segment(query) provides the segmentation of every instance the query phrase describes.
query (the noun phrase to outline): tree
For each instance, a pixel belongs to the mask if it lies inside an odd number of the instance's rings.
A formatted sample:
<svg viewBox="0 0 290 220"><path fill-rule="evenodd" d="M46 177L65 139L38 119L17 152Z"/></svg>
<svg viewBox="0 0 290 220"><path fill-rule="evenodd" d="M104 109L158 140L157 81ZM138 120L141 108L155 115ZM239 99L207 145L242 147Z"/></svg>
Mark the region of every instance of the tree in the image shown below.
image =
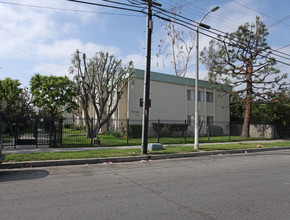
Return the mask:
<svg viewBox="0 0 290 220"><path fill-rule="evenodd" d="M184 31L179 28L175 25L174 21L166 23L162 25L166 33L166 37L160 40L160 44L158 45L158 49L157 57L159 57L165 53L165 57L162 62L163 65L165 61L170 55L172 58L172 63L176 76L180 76L184 77L187 72L189 62L191 57L191 53L193 49L194 41L194 32L192 31L189 32L189 41L185 40ZM171 9L175 16L175 20L177 15L181 13L180 9L176 8Z"/></svg>
<svg viewBox="0 0 290 220"><path fill-rule="evenodd" d="M290 88L284 88L279 91L275 93L270 93L267 98L266 100L260 100L256 103L253 106L253 112L252 114L253 120L258 121L269 122L274 124L277 126L277 130L280 137L289 137L290 133Z"/></svg>
<svg viewBox="0 0 290 220"><path fill-rule="evenodd" d="M33 97L29 90L30 89L26 87L22 90L21 94L20 107L20 112L19 114L23 116L27 115L31 115L35 114L35 111L33 103Z"/></svg>
<svg viewBox="0 0 290 220"><path fill-rule="evenodd" d="M284 88L279 91L267 94L267 99L259 99L253 103L252 109L252 113L251 117L252 121L262 123L268 123L275 124L277 128L278 135L281 137L289 137L290 133L290 88ZM246 107L246 105L242 98L238 96L232 96L230 100L231 112L231 121L240 121L242 118L242 114Z"/></svg>
<svg viewBox="0 0 290 220"><path fill-rule="evenodd" d="M268 33L265 25L257 16L255 25L247 23L240 26L236 32L231 33L227 33L223 36L220 36L218 41L216 40L211 40L208 48L204 48L201 54L201 61L207 68L209 72L209 80L216 82L222 82L236 89L234 93L242 96L246 104L243 127L241 136L247 136L249 131L248 129L251 118L252 106L253 102L258 98L265 98L268 93L272 90L277 89L277 91L285 85L283 79L287 79L287 74L280 74L279 70L274 68L276 61L271 55L271 50L266 41L266 37Z"/></svg>
<svg viewBox="0 0 290 220"><path fill-rule="evenodd" d="M98 133L103 126L107 123L117 109L119 101L122 95L124 87L133 76L133 63L131 62L125 65L122 64L122 60L117 60L114 56L104 52L98 52L91 59L87 59L86 54L82 54L78 51L73 55L72 64L69 73L74 74L74 78L76 82L76 88L80 105L84 113L84 115L88 138L92 135L97 138ZM91 105L96 116L96 122L92 128L89 111Z"/></svg>
<svg viewBox="0 0 290 220"><path fill-rule="evenodd" d="M71 112L78 107L78 106L75 100L76 94L77 94L74 88L74 84L68 77L56 76L47 76L36 74L30 79L30 89L33 96L33 104L42 110L47 111L50 116L56 116L60 115L64 112Z"/></svg>
<svg viewBox="0 0 290 220"><path fill-rule="evenodd" d="M243 116L245 111L245 106L246 106L243 98L237 95L230 95L230 121L237 122L241 122L243 120Z"/></svg>
<svg viewBox="0 0 290 220"><path fill-rule="evenodd" d="M10 115L17 115L20 104L21 98L22 89L20 87L21 83L17 80L13 80L10 78L5 78L4 80L0 80L0 109L2 112L2 113Z"/></svg>

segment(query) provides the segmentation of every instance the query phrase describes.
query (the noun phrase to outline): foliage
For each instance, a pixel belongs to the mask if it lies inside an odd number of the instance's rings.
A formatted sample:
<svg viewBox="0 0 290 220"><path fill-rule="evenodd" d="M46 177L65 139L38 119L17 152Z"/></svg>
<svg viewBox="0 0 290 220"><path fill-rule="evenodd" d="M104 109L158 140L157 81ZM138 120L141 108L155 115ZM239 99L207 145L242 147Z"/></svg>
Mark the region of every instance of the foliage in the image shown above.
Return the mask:
<svg viewBox="0 0 290 220"><path fill-rule="evenodd" d="M72 64L69 73L74 74L74 78L76 83L76 89L78 96L78 100L83 111L87 130L87 134L88 138L92 133L95 138L99 131L109 120L117 109L119 101L123 93L123 89L130 79L132 79L134 71L132 61L125 65L122 64L122 60L117 60L114 56L104 52L98 52L91 59L87 59L86 54L82 54L78 51L73 55ZM97 119L94 126L91 127L89 111L91 107Z"/></svg>
<svg viewBox="0 0 290 220"><path fill-rule="evenodd" d="M34 115L35 113L35 109L33 103L33 97L28 88L26 87L22 90L21 94L20 109L19 115L25 116Z"/></svg>
<svg viewBox="0 0 290 220"><path fill-rule="evenodd" d="M142 125L140 124L129 124L129 137L132 138L141 138L142 136Z"/></svg>
<svg viewBox="0 0 290 220"><path fill-rule="evenodd" d="M287 74L280 74L280 71L274 67L277 62L271 55L271 49L266 40L268 33L267 29L264 23L257 16L255 25L247 23L240 26L236 32L231 33L227 33L223 36L219 36L219 40L211 40L208 48L204 48L201 54L201 60L203 64L205 64L209 72L209 77L212 82L221 82L233 87L236 90L234 94L239 94L244 100L246 104L245 108L244 121L242 132L242 136L246 136L247 127L251 119L252 103L259 98L266 98L267 95L276 88L278 92L286 83L283 80L287 78Z"/></svg>
<svg viewBox="0 0 290 220"><path fill-rule="evenodd" d="M122 137L122 134L120 132L116 131L109 131L105 133L107 134L105 135L107 135L118 138Z"/></svg>
<svg viewBox="0 0 290 220"><path fill-rule="evenodd" d="M156 54L158 58L165 53L165 56L162 63L165 68L165 61L169 56L173 57L171 62L173 66L176 76L185 76L188 68L188 64L191 59L191 53L193 49L194 41L194 32L192 31L189 32L189 39L185 39L186 37L183 30L182 30L175 25L174 21L170 21L172 22L167 22L163 24L163 28L166 33L165 38L161 39L158 48L158 53ZM171 9L175 16L175 21L177 14L181 14L181 10L175 7Z"/></svg>
<svg viewBox="0 0 290 220"><path fill-rule="evenodd" d="M18 114L20 105L22 89L20 87L21 83L17 80L12 80L11 78L7 78L3 80L0 80L0 109L4 114L9 115L14 115L14 116Z"/></svg>
<svg viewBox="0 0 290 220"><path fill-rule="evenodd" d="M61 114L64 112L71 112L78 107L77 103L75 101L76 93L73 82L66 77L56 76L47 76L36 74L30 80L31 93L33 96L33 101L34 105L40 109L48 112L50 116L56 116Z"/></svg>
<svg viewBox="0 0 290 220"><path fill-rule="evenodd" d="M290 125L290 88L285 88L276 93L272 93L268 95L267 100L260 100L254 105L253 110L253 120L273 123L276 124L280 137L290 137L290 131L289 133Z"/></svg>
<svg viewBox="0 0 290 220"><path fill-rule="evenodd" d="M74 124L64 124L64 128L67 129L73 129L74 128Z"/></svg>
<svg viewBox="0 0 290 220"><path fill-rule="evenodd" d="M156 134L157 133L158 135L158 132L160 136L164 136L170 137L175 136L179 136L183 135L185 127L185 124L179 123L159 123L159 132L158 129L158 123L152 123L153 128ZM187 130L187 127L186 128Z"/></svg>
<svg viewBox="0 0 290 220"><path fill-rule="evenodd" d="M259 99L253 104L252 113L252 121L257 122L276 124L280 137L286 137L290 135L289 129L290 127L290 88L284 88L279 91L268 94L266 99ZM243 112L245 111L245 103L241 97L236 96L232 97L230 102L231 110L231 121L240 121L243 116Z"/></svg>
<svg viewBox="0 0 290 220"><path fill-rule="evenodd" d="M209 133L210 131L210 136L222 136L223 134L223 128L219 126L215 126L217 125L213 126L210 126Z"/></svg>
<svg viewBox="0 0 290 220"><path fill-rule="evenodd" d="M239 122L243 121L245 111L246 103L245 103L243 98L237 95L230 95L230 121Z"/></svg>

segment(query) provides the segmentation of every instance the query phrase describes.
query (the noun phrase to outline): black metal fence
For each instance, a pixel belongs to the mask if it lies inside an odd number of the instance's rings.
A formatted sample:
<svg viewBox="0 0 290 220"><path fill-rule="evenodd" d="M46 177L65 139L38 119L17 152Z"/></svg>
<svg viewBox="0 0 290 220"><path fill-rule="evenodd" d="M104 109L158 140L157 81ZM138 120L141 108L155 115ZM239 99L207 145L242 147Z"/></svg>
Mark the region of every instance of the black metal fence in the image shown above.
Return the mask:
<svg viewBox="0 0 290 220"><path fill-rule="evenodd" d="M11 147L16 148L16 146L35 146L36 148L41 147L55 147L61 145L62 131L62 119L52 118L24 117L18 117L0 116L0 135L1 143L3 147Z"/></svg>
<svg viewBox="0 0 290 220"><path fill-rule="evenodd" d="M16 117L2 116L0 119L0 139L3 146L8 147L17 148L34 147L38 148L80 145L94 145L95 141L95 137L87 131L85 120L77 118L55 118L49 117L45 118L37 117ZM111 119L104 125L100 131L100 135L102 140L102 144L107 145L115 145L111 140L115 138L119 140L124 144L129 144L141 138L142 134L142 120L117 120ZM163 137L176 137L183 143L192 142L194 137L194 122L175 120L162 120L158 119L149 121L149 137L154 139L158 143ZM243 122L234 122L200 121L199 126L199 136L207 138L209 142L212 137L224 136L229 140L234 136L241 136ZM274 138L281 137L279 129L274 124L260 123L251 123L248 128L249 137L266 138ZM89 119L89 126L94 127L97 120L93 119ZM286 134L290 135L286 129ZM285 128L283 130L285 134Z"/></svg>

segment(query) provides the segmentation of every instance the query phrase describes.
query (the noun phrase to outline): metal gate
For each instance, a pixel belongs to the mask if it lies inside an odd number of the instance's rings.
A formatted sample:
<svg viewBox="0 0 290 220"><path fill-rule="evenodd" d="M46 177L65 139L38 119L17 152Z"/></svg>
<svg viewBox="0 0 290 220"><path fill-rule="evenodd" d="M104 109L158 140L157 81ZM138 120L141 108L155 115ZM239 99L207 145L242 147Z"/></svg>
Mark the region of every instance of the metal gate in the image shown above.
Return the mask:
<svg viewBox="0 0 290 220"><path fill-rule="evenodd" d="M3 147L26 148L35 148L42 147L40 148L56 147L61 145L62 129L62 119L58 118L46 117L48 118L32 117L29 116L25 117L20 116L16 117L2 116L0 120L1 134L0 133Z"/></svg>

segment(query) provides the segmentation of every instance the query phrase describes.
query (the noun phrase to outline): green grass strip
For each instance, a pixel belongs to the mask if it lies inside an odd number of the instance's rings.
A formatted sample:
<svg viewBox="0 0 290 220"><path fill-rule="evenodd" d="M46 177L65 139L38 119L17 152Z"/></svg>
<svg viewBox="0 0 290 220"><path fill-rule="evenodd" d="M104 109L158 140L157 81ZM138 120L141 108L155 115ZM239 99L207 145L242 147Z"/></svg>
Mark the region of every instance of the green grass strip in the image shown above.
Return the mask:
<svg viewBox="0 0 290 220"><path fill-rule="evenodd" d="M39 153L17 154L7 154L4 162L20 162L29 161L50 160L73 159L96 158L116 157L137 156L141 155L141 149L110 149L106 150L94 150L90 151L68 152L46 153ZM290 146L290 141L285 142L265 143L257 143L249 143L227 144L205 145L200 145L200 151L232 150L237 149L258 148L283 147ZM150 154L165 154L182 153L186 153L195 152L192 146L166 146L163 150L150 152Z"/></svg>

